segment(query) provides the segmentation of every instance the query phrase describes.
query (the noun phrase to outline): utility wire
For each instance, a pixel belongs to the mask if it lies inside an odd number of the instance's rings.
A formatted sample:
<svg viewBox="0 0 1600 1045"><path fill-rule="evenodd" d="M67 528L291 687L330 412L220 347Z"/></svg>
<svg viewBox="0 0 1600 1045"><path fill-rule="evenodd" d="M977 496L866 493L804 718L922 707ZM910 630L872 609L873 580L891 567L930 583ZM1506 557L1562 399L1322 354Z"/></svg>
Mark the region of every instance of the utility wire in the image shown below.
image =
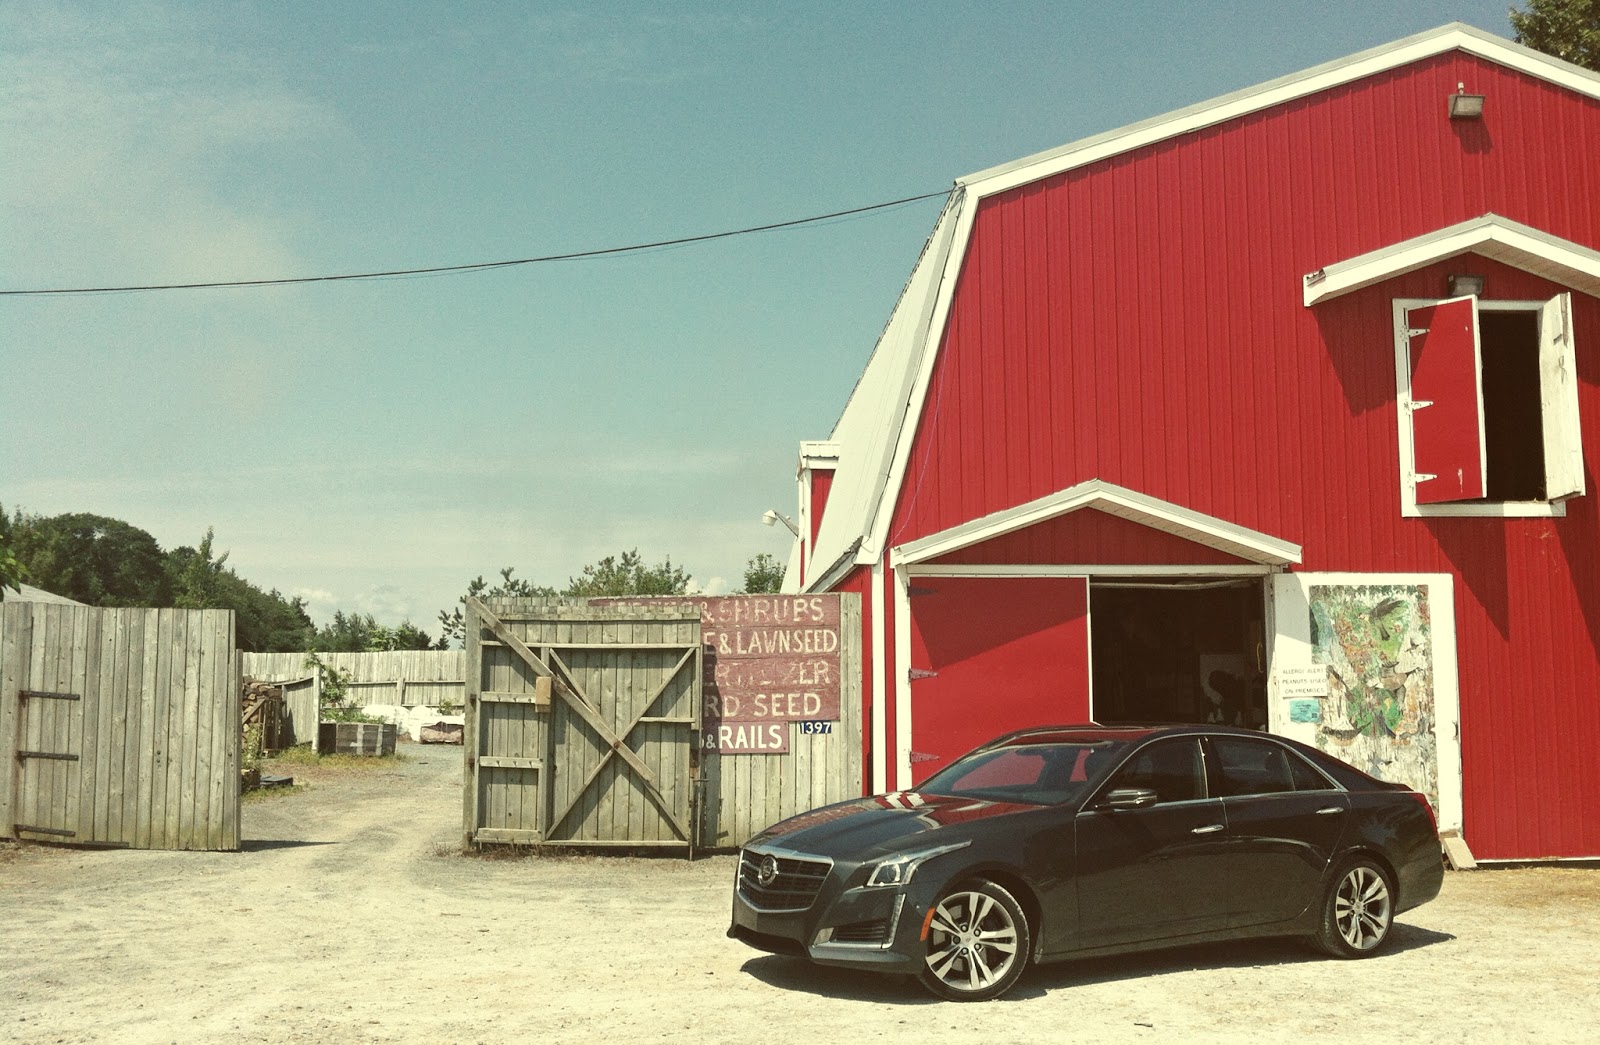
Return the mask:
<svg viewBox="0 0 1600 1045"><path fill-rule="evenodd" d="M0 290L0 296L76 295L275 286L418 276L482 271L533 264L620 255L790 228L861 214L948 195L949 189L800 219L647 243L510 260L382 271L273 279L203 282L171 284L12 290Z"/></svg>

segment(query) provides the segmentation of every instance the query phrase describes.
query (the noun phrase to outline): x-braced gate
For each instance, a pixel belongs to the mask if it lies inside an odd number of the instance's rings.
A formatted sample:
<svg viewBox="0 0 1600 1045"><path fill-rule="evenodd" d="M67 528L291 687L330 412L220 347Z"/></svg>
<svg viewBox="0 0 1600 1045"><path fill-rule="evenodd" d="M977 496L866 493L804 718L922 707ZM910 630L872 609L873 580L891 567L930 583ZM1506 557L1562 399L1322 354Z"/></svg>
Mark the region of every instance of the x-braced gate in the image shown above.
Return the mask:
<svg viewBox="0 0 1600 1045"><path fill-rule="evenodd" d="M567 600L467 599L467 667L464 823L467 842L601 846L676 846L692 852L697 824L702 663L700 615L694 606L643 607L595 606Z"/></svg>

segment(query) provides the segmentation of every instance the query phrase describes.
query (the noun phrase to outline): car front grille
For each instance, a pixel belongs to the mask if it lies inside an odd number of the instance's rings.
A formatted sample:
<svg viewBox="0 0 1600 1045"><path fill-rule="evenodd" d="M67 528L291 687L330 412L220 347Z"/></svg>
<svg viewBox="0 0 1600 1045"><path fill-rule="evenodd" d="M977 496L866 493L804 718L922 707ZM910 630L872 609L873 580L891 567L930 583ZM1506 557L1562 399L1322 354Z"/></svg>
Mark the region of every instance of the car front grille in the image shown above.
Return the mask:
<svg viewBox="0 0 1600 1045"><path fill-rule="evenodd" d="M830 860L777 855L755 850L741 850L738 882L739 892L750 905L759 910L773 912L806 910L813 904L832 867ZM776 861L777 874L769 883L761 884L760 873L763 862L769 858Z"/></svg>

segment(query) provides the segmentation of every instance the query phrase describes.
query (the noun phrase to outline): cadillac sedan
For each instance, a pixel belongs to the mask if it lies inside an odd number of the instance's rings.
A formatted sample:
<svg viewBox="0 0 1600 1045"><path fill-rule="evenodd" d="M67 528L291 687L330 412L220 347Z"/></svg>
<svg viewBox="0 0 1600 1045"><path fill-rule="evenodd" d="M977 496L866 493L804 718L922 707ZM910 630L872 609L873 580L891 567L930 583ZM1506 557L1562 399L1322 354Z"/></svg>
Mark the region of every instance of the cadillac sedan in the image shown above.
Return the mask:
<svg viewBox="0 0 1600 1045"><path fill-rule="evenodd" d="M839 803L780 822L751 839L741 851L728 935L760 949L826 964L916 975L931 992L955 1000L988 1000L1009 991L1029 963L1256 936L1300 935L1338 959L1367 957L1385 945L1395 915L1436 897L1444 876L1436 825L1425 795L1380 781L1314 748L1267 734L1219 727L1122 728L1087 725L1025 730L983 745L910 791Z"/></svg>

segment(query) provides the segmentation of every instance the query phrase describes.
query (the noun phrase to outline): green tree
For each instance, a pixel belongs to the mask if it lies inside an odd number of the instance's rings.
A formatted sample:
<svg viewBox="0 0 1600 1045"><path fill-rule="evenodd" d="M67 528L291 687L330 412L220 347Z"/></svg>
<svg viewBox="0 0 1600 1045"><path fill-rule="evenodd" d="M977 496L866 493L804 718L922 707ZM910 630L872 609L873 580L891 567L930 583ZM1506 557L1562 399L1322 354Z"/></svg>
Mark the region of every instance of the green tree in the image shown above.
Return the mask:
<svg viewBox="0 0 1600 1045"><path fill-rule="evenodd" d="M1509 18L1518 43L1600 73L1600 0L1526 0L1525 5L1510 8Z"/></svg>
<svg viewBox="0 0 1600 1045"><path fill-rule="evenodd" d="M171 606L172 592L163 551L150 533L123 521L86 513L72 513L52 517L30 516L18 511L10 523L13 554L30 576L30 583L65 597L95 606Z"/></svg>
<svg viewBox="0 0 1600 1045"><path fill-rule="evenodd" d="M464 605L468 597L488 598L499 597L553 597L558 594L553 588L535 585L523 579L513 578L514 567L503 567L500 572L502 580L491 588L481 574L468 583L467 594L457 601ZM438 615L441 631L438 649L449 649L452 642L464 645L465 633L464 614L460 605L450 611L441 610Z"/></svg>
<svg viewBox="0 0 1600 1045"><path fill-rule="evenodd" d="M22 582L28 578L25 566L17 559L12 546L12 523L5 511L3 504L0 504L0 588L19 589Z"/></svg>
<svg viewBox="0 0 1600 1045"><path fill-rule="evenodd" d="M571 579L563 595L575 597L630 596L637 595L681 595L686 593L692 577L681 568L673 566L669 557L655 566L646 566L635 548L618 556L608 556L596 563L584 567L579 576Z"/></svg>
<svg viewBox="0 0 1600 1045"><path fill-rule="evenodd" d="M564 597L580 598L643 595L682 595L687 593L693 577L667 558L653 566L645 565L639 551L635 549L616 556L608 556L583 568L578 576L569 578L568 585L560 591L513 577L514 567L501 569L501 582L491 588L481 575L469 582L467 594L459 600L463 605L468 597ZM465 634L464 614L460 606L450 611L440 611L438 617L442 633L438 648L448 648L451 642L464 644Z"/></svg>
<svg viewBox="0 0 1600 1045"><path fill-rule="evenodd" d="M213 558L214 529L209 527L198 549L179 548L168 554L167 561L174 592L173 605L178 608L205 609L222 607L220 579L229 553L225 552L219 557Z"/></svg>
<svg viewBox="0 0 1600 1045"><path fill-rule="evenodd" d="M425 650L435 648L430 636L407 621L396 627L379 624L371 614L349 614L336 610L331 622L316 630L311 642L312 649L319 652L379 652L401 650Z"/></svg>
<svg viewBox="0 0 1600 1045"><path fill-rule="evenodd" d="M167 553L165 565L173 595L172 605L182 608L220 608L234 610L236 622L236 641L241 649L252 652L295 652L309 648L315 629L300 598L286 599L275 589L267 593L225 565L229 554L213 555L214 531L209 528L198 548L178 547Z"/></svg>
<svg viewBox="0 0 1600 1045"><path fill-rule="evenodd" d="M761 553L748 561L744 573L744 584L737 594L766 594L780 591L785 572L784 567L771 554Z"/></svg>
<svg viewBox="0 0 1600 1045"><path fill-rule="evenodd" d="M17 590L26 578L26 569L16 557L4 536L0 536L0 587Z"/></svg>

